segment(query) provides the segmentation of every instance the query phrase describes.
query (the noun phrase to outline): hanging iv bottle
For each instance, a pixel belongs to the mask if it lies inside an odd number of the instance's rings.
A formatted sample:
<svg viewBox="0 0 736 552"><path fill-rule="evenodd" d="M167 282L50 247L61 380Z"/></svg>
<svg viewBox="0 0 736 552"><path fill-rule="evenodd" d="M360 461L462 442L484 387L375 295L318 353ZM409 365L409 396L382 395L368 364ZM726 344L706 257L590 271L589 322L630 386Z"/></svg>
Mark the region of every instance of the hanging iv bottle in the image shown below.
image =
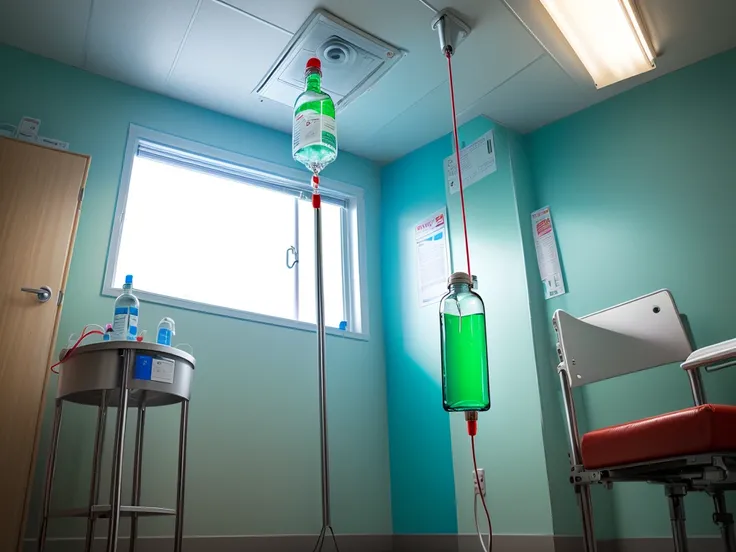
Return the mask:
<svg viewBox="0 0 736 552"><path fill-rule="evenodd" d="M304 92L297 97L294 109L293 132L293 158L303 164L316 175L326 166L334 161L337 156L337 140L334 103L330 96L321 90L321 64L319 58L310 58L307 63L305 74L306 83Z"/></svg>
<svg viewBox="0 0 736 552"><path fill-rule="evenodd" d="M469 275L463 272L455 272L449 278L448 292L441 300L440 311L443 407L447 412L473 411L487 411L490 407L489 381L484 303L480 296L472 290L471 279Z"/></svg>

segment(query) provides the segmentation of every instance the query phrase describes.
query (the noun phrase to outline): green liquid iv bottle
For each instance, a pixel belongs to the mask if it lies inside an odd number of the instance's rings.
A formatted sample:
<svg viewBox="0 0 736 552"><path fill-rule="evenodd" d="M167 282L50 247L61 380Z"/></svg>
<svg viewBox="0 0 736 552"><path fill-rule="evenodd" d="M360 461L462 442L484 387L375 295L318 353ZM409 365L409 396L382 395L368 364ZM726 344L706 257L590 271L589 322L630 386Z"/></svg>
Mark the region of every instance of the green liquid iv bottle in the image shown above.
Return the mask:
<svg viewBox="0 0 736 552"><path fill-rule="evenodd" d="M293 128L293 158L307 167L316 175L326 166L337 158L337 140L334 103L329 95L321 91L321 64L319 58L310 58L307 63L305 74L306 83L305 90L295 101Z"/></svg>
<svg viewBox="0 0 736 552"><path fill-rule="evenodd" d="M490 407L489 381L484 303L480 296L472 290L471 278L467 273L457 272L449 277L448 293L441 299L440 310L443 405L447 412L472 411L487 411Z"/></svg>

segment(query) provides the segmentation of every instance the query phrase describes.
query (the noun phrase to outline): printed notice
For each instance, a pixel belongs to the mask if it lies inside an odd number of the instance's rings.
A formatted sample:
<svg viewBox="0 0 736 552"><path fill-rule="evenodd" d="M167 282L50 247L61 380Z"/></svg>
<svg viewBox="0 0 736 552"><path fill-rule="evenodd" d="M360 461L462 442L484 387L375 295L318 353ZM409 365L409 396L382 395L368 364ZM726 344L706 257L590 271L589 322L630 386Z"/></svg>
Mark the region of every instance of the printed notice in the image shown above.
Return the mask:
<svg viewBox="0 0 736 552"><path fill-rule="evenodd" d="M566 293L557 247L556 240L549 207L545 207L531 214L537 258L541 279L544 285L545 298L549 299Z"/></svg>
<svg viewBox="0 0 736 552"><path fill-rule="evenodd" d="M463 190L496 171L496 163L494 137L492 129L467 146L461 149L460 153L463 182ZM444 169L447 193L452 195L460 191L456 157L454 153L444 160Z"/></svg>
<svg viewBox="0 0 736 552"><path fill-rule="evenodd" d="M170 359L153 359L152 370L150 379L153 381L172 384L174 380L175 365L175 361Z"/></svg>
<svg viewBox="0 0 736 552"><path fill-rule="evenodd" d="M446 209L444 209L418 223L415 227L415 242L418 272L418 286L420 307L437 302L447 292L447 280L449 273L449 263Z"/></svg>

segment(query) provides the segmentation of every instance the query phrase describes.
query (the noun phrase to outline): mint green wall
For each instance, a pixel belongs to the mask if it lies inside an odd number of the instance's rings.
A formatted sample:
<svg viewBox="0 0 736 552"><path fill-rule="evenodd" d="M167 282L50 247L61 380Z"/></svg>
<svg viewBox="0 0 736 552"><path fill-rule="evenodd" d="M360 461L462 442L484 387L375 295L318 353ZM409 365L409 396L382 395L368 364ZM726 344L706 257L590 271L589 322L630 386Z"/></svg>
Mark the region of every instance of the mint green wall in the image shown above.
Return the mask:
<svg viewBox="0 0 736 552"><path fill-rule="evenodd" d="M171 315L177 322L177 341L191 343L198 361L190 416L186 535L300 534L320 531L320 503L316 344L315 334L144 303L141 309L141 327L151 330L164 315ZM15 124L24 114L42 119L41 134L68 141L74 151L91 155L92 160L61 325L59 345L86 323L108 321L114 300L100 294L128 127L132 123L292 167L290 137L285 134L156 95L0 45L0 121ZM370 340L366 342L327 336L327 357L334 526L341 533L391 533L391 521L385 379L379 273L379 168L373 163L344 152L324 175L364 188L366 207L368 288L370 299ZM57 506L85 505L91 456L94 409L68 407L64 422L57 475ZM165 505L174 505L178 408L152 409L147 420L143 502ZM144 520L141 525L143 535L173 534L173 521ZM53 535L80 535L81 524L52 523ZM40 481L38 476L29 534L35 535ZM38 475L42 472L48 436L48 408ZM56 379L52 376L50 397Z"/></svg>
<svg viewBox="0 0 736 552"><path fill-rule="evenodd" d="M413 516L394 511L394 522L397 532L437 532L436 527L452 530L454 513L459 533L474 533L470 447L463 415L450 415L448 427L441 403L439 351L439 320L436 305L418 307L413 232L415 223L446 205L442 160L453 151L448 136L418 150L382 169L382 245L384 289L391 287L394 300L384 302L387 337L387 359L393 503L414 512L427 512L433 523L422 523L421 514ZM478 441L478 466L486 469L489 502L496 534L551 534L553 530L546 463L543 446L540 398L535 361L524 252L516 202L509 143L516 135L484 118L478 118L461 127L460 140L469 143L494 127L498 171L467 189L466 202L473 272L479 276L480 292L486 304L492 409L480 416ZM454 264L456 270L465 269L459 196L451 196L448 206ZM410 474L413 465L420 465L415 483L432 489L414 493L412 485L399 486L397 474ZM431 419L432 425L422 424L407 446L406 435L414 429L409 413L416 419ZM429 496L441 502L442 507L424 503ZM447 446L452 450L452 474L448 467ZM449 513L444 504L455 503L456 512ZM454 477L454 492L446 486L449 477ZM437 474L431 480L421 475L428 472ZM419 393L399 393L416 387ZM436 455L427 458L427 445Z"/></svg>
<svg viewBox="0 0 736 552"><path fill-rule="evenodd" d="M569 291L567 295L547 301L547 319L558 308L580 316L661 288L670 288L680 310L688 315L698 347L735 337L736 331L736 288L732 283L736 269L733 240L736 229L733 207L736 203L736 183L733 160L736 149L736 49L665 76L533 133L526 141L536 184L537 207L550 204ZM692 406L687 378L677 366L668 366L585 387L583 395L583 412L590 429ZM612 492L596 493L597 519L603 530L621 537L668 536L670 519L662 488L634 483L617 485ZM714 533L709 499L693 494L686 499L689 532L694 535ZM736 371L723 371L705 376L710 401L732 403L736 397Z"/></svg>
<svg viewBox="0 0 736 552"><path fill-rule="evenodd" d="M555 535L568 535L581 534L582 530L574 493L568 479L569 463L567 455L568 449L560 388L556 368L558 363L554 349L549 346L548 335L550 324L547 314L543 290L537 261L530 215L538 203L534 187L531 165L521 136L509 132L509 145L513 172L515 196L520 225L532 328L533 343L542 413L543 440L553 517L553 527Z"/></svg>
<svg viewBox="0 0 736 552"><path fill-rule="evenodd" d="M457 533L455 488L449 418L441 405L438 313L435 306L419 307L419 299L414 282L417 276L414 254L414 224L445 206L444 179L440 161L452 152L449 136L445 136L382 168L381 223L381 263L387 375L393 528L396 534L441 533Z"/></svg>

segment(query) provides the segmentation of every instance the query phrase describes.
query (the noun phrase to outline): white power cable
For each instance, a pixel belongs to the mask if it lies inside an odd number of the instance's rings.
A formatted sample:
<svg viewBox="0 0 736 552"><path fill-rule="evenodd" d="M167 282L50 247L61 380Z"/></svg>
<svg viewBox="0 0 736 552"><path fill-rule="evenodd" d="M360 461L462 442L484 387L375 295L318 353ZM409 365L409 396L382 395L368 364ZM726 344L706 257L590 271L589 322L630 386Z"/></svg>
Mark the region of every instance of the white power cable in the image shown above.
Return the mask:
<svg viewBox="0 0 736 552"><path fill-rule="evenodd" d="M491 533L491 529L489 526L488 545L484 542L480 528L478 518L478 500L479 496L476 492L474 495L474 519L476 531L478 537L482 548L484 552L490 552L492 549Z"/></svg>

